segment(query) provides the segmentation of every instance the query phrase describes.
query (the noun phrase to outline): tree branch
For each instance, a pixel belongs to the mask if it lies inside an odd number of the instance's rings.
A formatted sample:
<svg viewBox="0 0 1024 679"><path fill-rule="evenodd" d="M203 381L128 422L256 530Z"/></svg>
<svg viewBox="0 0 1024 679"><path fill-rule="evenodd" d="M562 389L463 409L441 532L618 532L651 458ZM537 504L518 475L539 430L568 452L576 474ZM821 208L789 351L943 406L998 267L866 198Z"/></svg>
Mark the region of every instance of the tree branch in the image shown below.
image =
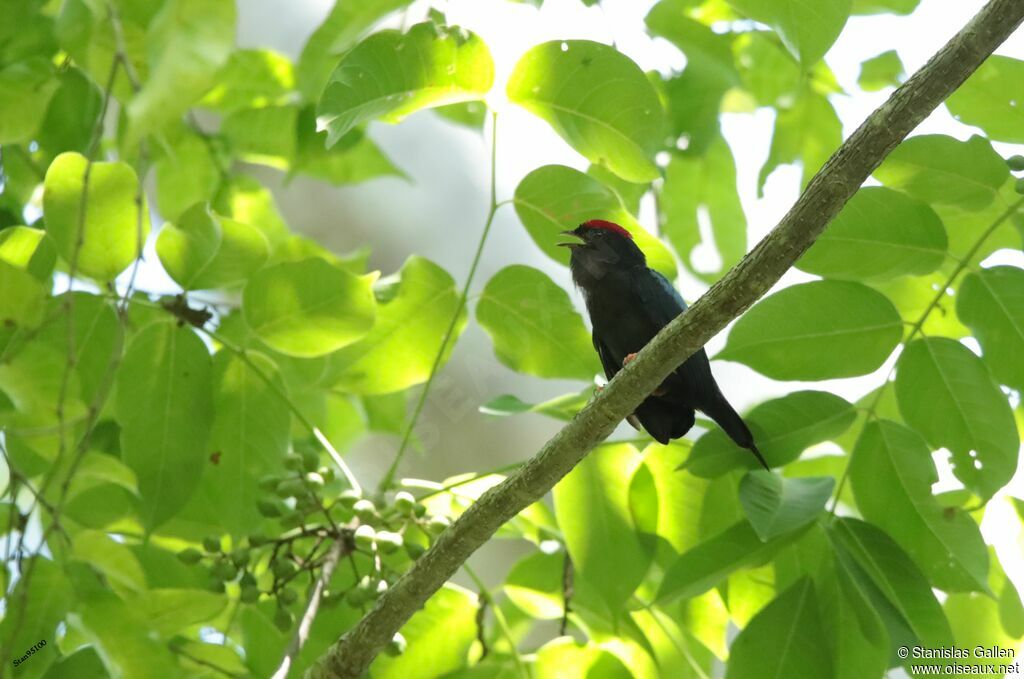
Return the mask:
<svg viewBox="0 0 1024 679"><path fill-rule="evenodd" d="M1018 27L1024 17L1024 0L993 0L861 125L816 174L801 197L771 233L691 307L668 325L609 383L608 387L513 475L481 496L376 604L373 610L321 657L307 675L316 679L340 677L354 679L361 676L379 651L405 623L499 527L529 505L541 498L679 365L770 289L815 240L886 155L945 99Z"/></svg>

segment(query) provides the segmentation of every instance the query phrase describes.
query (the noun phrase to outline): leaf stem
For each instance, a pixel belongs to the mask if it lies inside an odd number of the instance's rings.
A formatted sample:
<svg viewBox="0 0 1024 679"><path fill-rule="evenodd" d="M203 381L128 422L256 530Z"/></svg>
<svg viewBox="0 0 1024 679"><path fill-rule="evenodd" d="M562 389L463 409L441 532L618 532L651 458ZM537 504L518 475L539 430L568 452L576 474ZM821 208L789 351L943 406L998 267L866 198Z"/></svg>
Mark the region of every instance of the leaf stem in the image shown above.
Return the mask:
<svg viewBox="0 0 1024 679"><path fill-rule="evenodd" d="M497 624L508 644L514 662L520 675L526 679L530 679L530 674L521 657L507 620L495 601L488 587L469 565L468 563L463 563L463 569L473 581L478 590L481 597L490 604Z"/></svg>
<svg viewBox="0 0 1024 679"><path fill-rule="evenodd" d="M497 112L492 112L490 174L490 204L487 217L465 282L456 307L435 358L426 382L419 395L411 417L406 427L397 452L391 464L378 485L378 494L382 494L392 487L395 476L411 441L413 433L456 327L465 308L470 289L497 211L500 206L496 199L496 159L497 137Z"/></svg>

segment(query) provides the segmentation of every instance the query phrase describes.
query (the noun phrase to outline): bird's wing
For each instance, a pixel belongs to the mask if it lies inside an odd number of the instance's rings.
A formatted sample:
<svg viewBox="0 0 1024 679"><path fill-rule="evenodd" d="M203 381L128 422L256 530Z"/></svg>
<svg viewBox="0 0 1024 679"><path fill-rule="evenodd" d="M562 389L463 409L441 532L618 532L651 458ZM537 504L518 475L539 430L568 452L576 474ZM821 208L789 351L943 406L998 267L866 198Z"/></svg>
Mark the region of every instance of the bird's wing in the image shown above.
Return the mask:
<svg viewBox="0 0 1024 679"><path fill-rule="evenodd" d="M679 293L671 283L661 274L649 268L638 268L633 278L633 286L640 298L643 310L647 313L652 324L659 329L663 327L685 310L687 306Z"/></svg>
<svg viewBox="0 0 1024 679"><path fill-rule="evenodd" d="M592 338L593 344L597 352L605 372L607 380L611 380L621 367L615 360L608 348L599 340L595 334Z"/></svg>

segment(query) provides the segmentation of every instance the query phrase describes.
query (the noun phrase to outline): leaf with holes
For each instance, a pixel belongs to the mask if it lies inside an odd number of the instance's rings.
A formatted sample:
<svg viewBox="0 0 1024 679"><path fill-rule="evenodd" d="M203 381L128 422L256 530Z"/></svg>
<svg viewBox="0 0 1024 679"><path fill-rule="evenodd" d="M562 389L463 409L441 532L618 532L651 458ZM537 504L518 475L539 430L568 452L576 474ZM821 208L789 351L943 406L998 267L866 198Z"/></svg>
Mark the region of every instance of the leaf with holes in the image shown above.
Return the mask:
<svg viewBox="0 0 1024 679"><path fill-rule="evenodd" d="M1024 391L1024 298L1024 270L1009 266L999 266L969 274L964 280L956 299L957 314L964 323L971 328L983 351L983 360L998 381L1020 391Z"/></svg>
<svg viewBox="0 0 1024 679"><path fill-rule="evenodd" d="M955 474L965 485L984 499L989 498L1009 481L1016 469L1020 441L1011 408L983 362L965 346L953 340L942 338L929 338L914 341L906 347L898 362L895 388L900 412L906 423L921 433L933 448L945 447L952 451Z"/></svg>
<svg viewBox="0 0 1024 679"><path fill-rule="evenodd" d="M919 434L898 423L883 420L869 423L863 430L852 453L849 468L850 481L858 507L864 518L882 527L908 552L936 586L951 591L984 590L987 574L987 553L977 525L963 510L941 508L931 493L931 485L937 481L937 474L927 446Z"/></svg>

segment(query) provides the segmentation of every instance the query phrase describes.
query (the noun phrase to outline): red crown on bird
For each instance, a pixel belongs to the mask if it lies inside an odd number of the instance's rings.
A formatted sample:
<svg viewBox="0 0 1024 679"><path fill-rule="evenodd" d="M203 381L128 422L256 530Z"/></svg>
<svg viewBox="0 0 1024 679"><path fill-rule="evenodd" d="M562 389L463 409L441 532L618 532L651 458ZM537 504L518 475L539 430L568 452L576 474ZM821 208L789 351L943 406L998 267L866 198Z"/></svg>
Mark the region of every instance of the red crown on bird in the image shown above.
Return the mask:
<svg viewBox="0 0 1024 679"><path fill-rule="evenodd" d="M604 220L596 219L584 222L581 226L587 228L602 229L614 232L622 236L632 240L632 234L623 227L615 223Z"/></svg>

